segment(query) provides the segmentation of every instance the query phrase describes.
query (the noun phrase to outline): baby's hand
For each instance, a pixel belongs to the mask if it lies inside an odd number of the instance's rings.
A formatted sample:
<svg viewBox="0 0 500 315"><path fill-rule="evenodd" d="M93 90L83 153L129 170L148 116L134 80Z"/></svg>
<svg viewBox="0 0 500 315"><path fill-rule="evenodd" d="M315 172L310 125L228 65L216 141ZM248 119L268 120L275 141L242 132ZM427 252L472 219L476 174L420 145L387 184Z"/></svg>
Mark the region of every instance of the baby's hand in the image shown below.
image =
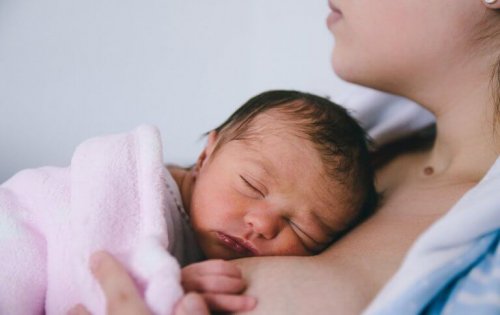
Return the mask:
<svg viewBox="0 0 500 315"><path fill-rule="evenodd" d="M255 298L240 294L246 289L246 284L238 267L230 262L222 260L208 260L189 265L182 269L182 285L186 293L191 292L198 292L202 295L210 309L216 311L224 311L231 312L252 310L256 303Z"/></svg>

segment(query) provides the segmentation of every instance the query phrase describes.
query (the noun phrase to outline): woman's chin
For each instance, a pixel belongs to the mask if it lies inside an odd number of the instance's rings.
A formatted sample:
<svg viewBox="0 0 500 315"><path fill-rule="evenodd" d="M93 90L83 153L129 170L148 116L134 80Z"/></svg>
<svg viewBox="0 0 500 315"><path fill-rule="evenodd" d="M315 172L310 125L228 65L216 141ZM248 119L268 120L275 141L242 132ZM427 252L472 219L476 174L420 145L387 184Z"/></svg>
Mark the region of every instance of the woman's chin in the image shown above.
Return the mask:
<svg viewBox="0 0 500 315"><path fill-rule="evenodd" d="M333 55L331 64L333 70L338 77L345 81L359 84L358 80L359 80L358 76L356 76L356 69L344 60Z"/></svg>
<svg viewBox="0 0 500 315"><path fill-rule="evenodd" d="M344 56L340 56L333 54L331 61L332 69L339 78L347 82L363 86L380 90L385 90L388 88L383 84L386 80L382 79L384 77L382 73L378 73L367 65L355 60L347 58L341 58Z"/></svg>

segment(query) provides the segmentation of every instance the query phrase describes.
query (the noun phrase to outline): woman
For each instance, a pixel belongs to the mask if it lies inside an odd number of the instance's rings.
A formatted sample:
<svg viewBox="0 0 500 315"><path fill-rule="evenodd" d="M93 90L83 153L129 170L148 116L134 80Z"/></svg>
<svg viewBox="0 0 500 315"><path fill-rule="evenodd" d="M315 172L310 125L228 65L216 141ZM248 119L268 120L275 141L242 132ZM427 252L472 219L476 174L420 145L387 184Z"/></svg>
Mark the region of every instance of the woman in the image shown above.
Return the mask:
<svg viewBox="0 0 500 315"><path fill-rule="evenodd" d="M319 256L256 258L241 260L239 264L249 282L248 294L257 298L259 304L254 310L254 314L359 314L364 310L401 266L403 259L418 236L449 211L461 197L481 180L496 161L500 148L498 141L500 131L497 126L499 115L500 4L500 0L452 0L430 1L411 0L405 1L381 0L330 0L331 13L328 19L328 26L336 41L332 59L333 66L338 75L347 81L408 97L431 111L436 117L436 137L431 145L400 152L377 170L377 188L383 195L383 200L375 214ZM134 290L132 285L113 286L105 283L119 283L127 280L126 274L114 275L121 270L109 256L104 255L109 268L100 279L112 308L121 309L120 299L112 298L124 290ZM179 303L178 314L203 314L208 312L199 296L190 295ZM244 310L247 296L226 307ZM444 289L428 297L427 304L443 293ZM186 311L187 306L195 307L199 313ZM135 297L133 305L141 305L141 301ZM415 312L424 311L421 305ZM448 291L457 283L452 282ZM441 221L446 223L448 216Z"/></svg>

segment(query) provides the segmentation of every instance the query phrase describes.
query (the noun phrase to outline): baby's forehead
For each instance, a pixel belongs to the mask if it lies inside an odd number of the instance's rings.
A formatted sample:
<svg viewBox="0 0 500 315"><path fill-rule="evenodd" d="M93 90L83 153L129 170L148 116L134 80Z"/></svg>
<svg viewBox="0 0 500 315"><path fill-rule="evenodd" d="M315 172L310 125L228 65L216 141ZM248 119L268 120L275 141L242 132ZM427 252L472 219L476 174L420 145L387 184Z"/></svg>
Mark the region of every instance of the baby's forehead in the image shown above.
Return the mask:
<svg viewBox="0 0 500 315"><path fill-rule="evenodd" d="M221 141L221 146L232 145L237 145L236 150L240 152L235 158L239 158L243 157L253 161L258 161L265 169L276 169L274 176L296 181L302 179L314 177L314 185L326 186L327 182L338 181L330 176L327 170L328 166L322 156L321 150L318 147L300 128L295 125L282 120L276 120L273 112L269 115L263 113L252 122L252 126L240 132L236 131L234 135L225 136ZM293 178L295 173L301 178Z"/></svg>
<svg viewBox="0 0 500 315"><path fill-rule="evenodd" d="M289 114L277 108L273 108L265 111L258 114L239 128L241 132L238 136L247 139L255 138L257 139L261 139L269 137L282 136L292 136L304 139L311 140L311 136L306 131L307 129L311 129L312 125L311 121L304 118L300 118Z"/></svg>

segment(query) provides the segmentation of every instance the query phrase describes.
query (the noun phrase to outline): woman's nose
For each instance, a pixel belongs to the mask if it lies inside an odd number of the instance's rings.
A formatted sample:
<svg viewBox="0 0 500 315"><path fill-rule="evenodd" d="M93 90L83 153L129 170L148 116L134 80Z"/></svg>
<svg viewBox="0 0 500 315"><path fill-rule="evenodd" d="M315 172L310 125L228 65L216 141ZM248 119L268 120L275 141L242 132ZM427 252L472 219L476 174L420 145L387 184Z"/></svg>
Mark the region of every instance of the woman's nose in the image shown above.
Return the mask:
<svg viewBox="0 0 500 315"><path fill-rule="evenodd" d="M250 228L252 232L265 239L269 240L275 238L279 233L281 229L281 223L280 216L272 210L268 209L255 209L250 211L246 214L244 218L245 222Z"/></svg>

